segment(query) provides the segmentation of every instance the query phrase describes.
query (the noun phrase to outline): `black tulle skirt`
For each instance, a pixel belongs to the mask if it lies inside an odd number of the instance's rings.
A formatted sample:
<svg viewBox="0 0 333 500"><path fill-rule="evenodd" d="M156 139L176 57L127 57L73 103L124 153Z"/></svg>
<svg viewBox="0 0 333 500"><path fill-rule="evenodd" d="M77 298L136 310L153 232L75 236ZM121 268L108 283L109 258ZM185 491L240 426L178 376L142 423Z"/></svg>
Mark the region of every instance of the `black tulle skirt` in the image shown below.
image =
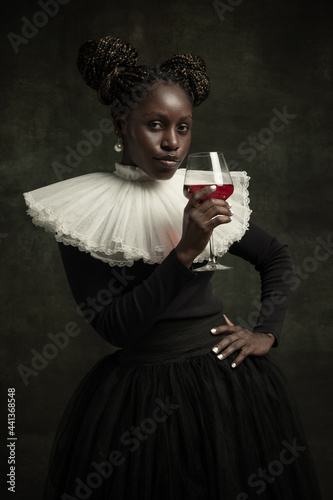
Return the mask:
<svg viewBox="0 0 333 500"><path fill-rule="evenodd" d="M82 500L121 500L128 499L163 500L180 499L203 500L319 500L320 495L309 451L297 412L282 374L270 357L249 357L235 369L231 368L232 357L221 361L210 350L219 339L210 335L210 327L225 323L220 316L196 320L158 323L138 344L130 349L120 350L100 360L78 386L71 399L61 421L55 437L43 499Z"/></svg>

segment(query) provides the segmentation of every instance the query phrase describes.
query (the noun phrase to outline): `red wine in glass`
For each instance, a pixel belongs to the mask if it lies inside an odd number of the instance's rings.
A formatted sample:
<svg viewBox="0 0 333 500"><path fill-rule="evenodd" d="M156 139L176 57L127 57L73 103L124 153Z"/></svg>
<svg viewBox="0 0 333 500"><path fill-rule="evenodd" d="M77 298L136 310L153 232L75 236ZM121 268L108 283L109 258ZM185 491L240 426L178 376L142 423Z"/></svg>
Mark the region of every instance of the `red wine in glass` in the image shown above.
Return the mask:
<svg viewBox="0 0 333 500"><path fill-rule="evenodd" d="M214 198L226 200L231 196L234 190L234 186L231 184L218 185L214 184L206 184L190 185L184 184L184 193L185 197L190 198L193 193L207 186L216 185L216 190L211 194L203 198L203 200L209 198Z"/></svg>

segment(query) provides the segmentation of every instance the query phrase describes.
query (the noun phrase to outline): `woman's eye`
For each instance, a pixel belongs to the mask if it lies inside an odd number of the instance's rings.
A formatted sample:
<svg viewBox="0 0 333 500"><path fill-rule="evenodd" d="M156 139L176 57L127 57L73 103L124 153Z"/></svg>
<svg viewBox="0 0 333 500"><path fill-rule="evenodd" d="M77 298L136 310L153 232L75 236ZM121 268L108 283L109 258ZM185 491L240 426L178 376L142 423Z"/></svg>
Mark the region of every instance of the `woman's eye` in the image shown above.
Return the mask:
<svg viewBox="0 0 333 500"><path fill-rule="evenodd" d="M162 126L160 122L151 122L147 125L150 125L148 126L154 129L158 129L162 128Z"/></svg>
<svg viewBox="0 0 333 500"><path fill-rule="evenodd" d="M185 132L189 130L190 130L190 126L186 124L183 124L178 127L178 128L181 132Z"/></svg>

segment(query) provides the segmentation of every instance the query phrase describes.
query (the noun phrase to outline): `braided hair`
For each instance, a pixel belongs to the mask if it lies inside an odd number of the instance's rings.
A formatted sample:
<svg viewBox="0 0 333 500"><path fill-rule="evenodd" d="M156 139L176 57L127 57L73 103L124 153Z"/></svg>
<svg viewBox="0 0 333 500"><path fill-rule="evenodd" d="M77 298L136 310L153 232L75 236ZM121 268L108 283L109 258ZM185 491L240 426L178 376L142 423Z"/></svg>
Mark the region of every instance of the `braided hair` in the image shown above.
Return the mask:
<svg viewBox="0 0 333 500"><path fill-rule="evenodd" d="M97 91L100 102L106 105L111 105L111 114L113 115L118 112L128 111L128 107L134 107L135 103L142 101L158 81L171 81L180 85L189 99L193 107L197 107L208 97L210 88L204 60L198 56L190 54L175 55L157 67L137 65L138 57L137 50L129 43L125 42L118 38L108 36L97 40L90 40L83 44L79 50L78 63L79 70L86 84Z"/></svg>

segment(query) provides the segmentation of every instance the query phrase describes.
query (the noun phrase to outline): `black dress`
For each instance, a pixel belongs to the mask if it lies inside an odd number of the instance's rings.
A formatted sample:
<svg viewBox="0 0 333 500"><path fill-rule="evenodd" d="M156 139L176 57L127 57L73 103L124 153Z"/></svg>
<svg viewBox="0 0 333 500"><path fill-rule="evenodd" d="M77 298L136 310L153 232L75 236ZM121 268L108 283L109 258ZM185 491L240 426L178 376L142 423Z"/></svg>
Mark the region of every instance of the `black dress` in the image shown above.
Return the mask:
<svg viewBox="0 0 333 500"><path fill-rule="evenodd" d="M282 374L269 355L261 357L248 356L235 370L231 366L233 357L220 361L210 349L222 338L210 335L210 328L225 324L220 300L212 296L211 273L196 273L182 265L173 251L160 265L148 265L139 260L131 267L114 268L73 247L59 244L69 283L81 312L105 340L121 349L99 361L78 386L70 401L61 421L55 438L43 499L60 499L123 500L127 499L164 500L177 499L206 500L320 500L320 494L309 451L295 407ZM274 334L277 345L286 307L291 263L286 247L252 223L241 241L233 244L228 251L251 262L261 274L263 307L255 331Z"/></svg>

